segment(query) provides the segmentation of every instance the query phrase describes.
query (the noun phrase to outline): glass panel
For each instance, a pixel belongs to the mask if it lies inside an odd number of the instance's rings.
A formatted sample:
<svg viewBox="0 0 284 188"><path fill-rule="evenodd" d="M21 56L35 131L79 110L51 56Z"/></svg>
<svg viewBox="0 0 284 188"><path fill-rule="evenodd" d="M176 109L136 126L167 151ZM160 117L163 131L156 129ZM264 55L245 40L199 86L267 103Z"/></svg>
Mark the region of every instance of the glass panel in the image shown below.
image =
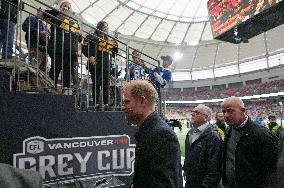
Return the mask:
<svg viewBox="0 0 284 188"><path fill-rule="evenodd" d="M138 30L136 33L137 38L138 37L145 38L149 38L151 34L152 34L159 23L160 21L160 19L155 17L148 17L148 18Z"/></svg>
<svg viewBox="0 0 284 188"><path fill-rule="evenodd" d="M164 20L155 31L155 32L152 37L153 40L161 41L165 41L165 40L170 32L173 26L174 26L174 22L170 21Z"/></svg>
<svg viewBox="0 0 284 188"><path fill-rule="evenodd" d="M200 37L201 37L204 26L204 23L192 23L192 24L189 29L187 35L185 39L185 42L189 45L197 45L199 43Z"/></svg>
<svg viewBox="0 0 284 188"><path fill-rule="evenodd" d="M179 23L177 23L171 33L167 41L172 43L179 44L181 43L183 39L188 26L187 24Z"/></svg>

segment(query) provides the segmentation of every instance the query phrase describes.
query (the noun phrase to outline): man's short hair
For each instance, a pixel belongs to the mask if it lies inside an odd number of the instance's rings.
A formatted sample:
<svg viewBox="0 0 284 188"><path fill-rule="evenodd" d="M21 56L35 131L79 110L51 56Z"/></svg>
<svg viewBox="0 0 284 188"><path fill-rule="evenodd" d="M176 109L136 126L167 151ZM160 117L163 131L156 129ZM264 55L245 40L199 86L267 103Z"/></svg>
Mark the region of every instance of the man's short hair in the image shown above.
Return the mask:
<svg viewBox="0 0 284 188"><path fill-rule="evenodd" d="M268 120L271 120L272 118L276 118L276 115L275 114L271 114L268 116Z"/></svg>
<svg viewBox="0 0 284 188"><path fill-rule="evenodd" d="M129 82L124 85L122 89L124 91L128 90L129 91L130 91L131 96L135 98L140 98L138 97L144 96L147 101L149 101L150 104L155 105L157 101L158 97L157 93L155 89L152 84L145 80L135 80L130 82Z"/></svg>
<svg viewBox="0 0 284 188"><path fill-rule="evenodd" d="M167 61L171 63L173 62L173 58L171 56L167 55L165 56L161 56L161 58L163 61Z"/></svg>
<svg viewBox="0 0 284 188"><path fill-rule="evenodd" d="M229 101L231 103L233 103L237 105L242 108L245 108L245 106L243 102L240 98L235 96L233 96L226 98L221 104L222 107L223 105L223 104Z"/></svg>
<svg viewBox="0 0 284 188"><path fill-rule="evenodd" d="M202 109L203 113L208 116L209 119L211 119L212 111L210 107L209 109L209 107L202 104L199 104L197 107L201 109Z"/></svg>

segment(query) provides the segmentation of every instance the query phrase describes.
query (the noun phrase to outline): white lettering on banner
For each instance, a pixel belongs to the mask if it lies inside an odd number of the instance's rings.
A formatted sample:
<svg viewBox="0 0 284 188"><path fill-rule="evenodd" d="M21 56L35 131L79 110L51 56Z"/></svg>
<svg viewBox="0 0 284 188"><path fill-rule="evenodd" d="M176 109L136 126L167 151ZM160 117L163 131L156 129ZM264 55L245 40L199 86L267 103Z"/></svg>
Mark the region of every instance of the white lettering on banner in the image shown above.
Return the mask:
<svg viewBox="0 0 284 188"><path fill-rule="evenodd" d="M80 148L89 147L97 146L108 145L114 145L113 140L103 140L99 141L83 142L61 143L53 144L49 144L48 143L49 149L61 149L65 148L66 149L75 148L82 147Z"/></svg>
<svg viewBox="0 0 284 188"><path fill-rule="evenodd" d="M110 156L110 152L108 151L99 151L98 154L98 169L101 170L109 170L110 168L110 164L108 163L107 162L105 166L103 166L102 162L106 160L103 160L103 157L108 158Z"/></svg>
<svg viewBox="0 0 284 188"><path fill-rule="evenodd" d="M48 173L50 177L54 177L56 176L52 167L55 165L55 157L53 156L41 156L39 159L39 171L43 178L43 180L46 176L46 172Z"/></svg>
<svg viewBox="0 0 284 188"><path fill-rule="evenodd" d="M119 160L120 166L118 164L118 157L117 150L113 150L113 169L123 169L124 167L124 162L123 158L120 158L120 162ZM124 156L124 150L120 149L120 156Z"/></svg>
<svg viewBox="0 0 284 188"><path fill-rule="evenodd" d="M23 153L14 154L14 167L38 171L42 176L44 184L48 184L64 180L69 180L75 177L78 179L84 179L89 177L109 175L120 176L130 176L133 172L135 153L135 145L131 144L129 136L125 135L117 135L111 136L69 138L47 139L40 137L34 137L26 139L23 143Z"/></svg>
<svg viewBox="0 0 284 188"><path fill-rule="evenodd" d="M74 157L70 154L66 154L64 155L59 155L58 158L58 174L61 175L66 175L73 174L73 168L67 168L68 166L68 161L71 161L73 158ZM63 170L66 169L66 171ZM63 159L65 158L66 160Z"/></svg>
<svg viewBox="0 0 284 188"><path fill-rule="evenodd" d="M78 153L73 154L75 155L75 156L78 160L81 165L80 172L82 173L86 173L86 166L87 162L89 159L92 153L93 152L87 152L86 156L84 157L86 158L82 158L82 156Z"/></svg>
<svg viewBox="0 0 284 188"><path fill-rule="evenodd" d="M131 169L134 162L135 156L135 148L129 148L127 151L127 157L126 155L127 161L127 169ZM131 152L133 154L131 157Z"/></svg>
<svg viewBox="0 0 284 188"><path fill-rule="evenodd" d="M29 169L36 171L36 162L35 158L31 157L26 157L28 158L20 158L19 161L19 168L22 169L26 169L26 165L30 166L29 167Z"/></svg>

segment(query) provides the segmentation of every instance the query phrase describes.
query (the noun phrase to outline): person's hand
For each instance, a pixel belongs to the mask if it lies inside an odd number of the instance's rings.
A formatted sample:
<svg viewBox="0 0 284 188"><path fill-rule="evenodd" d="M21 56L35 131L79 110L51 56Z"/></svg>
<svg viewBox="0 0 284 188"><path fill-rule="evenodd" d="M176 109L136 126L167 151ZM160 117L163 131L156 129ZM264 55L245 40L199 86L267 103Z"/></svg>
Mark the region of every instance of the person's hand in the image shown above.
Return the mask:
<svg viewBox="0 0 284 188"><path fill-rule="evenodd" d="M146 67L146 66L143 60L139 60L138 62L137 60L137 64L144 68Z"/></svg>
<svg viewBox="0 0 284 188"><path fill-rule="evenodd" d="M110 79L111 81L115 83L117 79L113 76L111 74Z"/></svg>
<svg viewBox="0 0 284 188"><path fill-rule="evenodd" d="M162 77L156 72L154 74L156 81L158 81L162 86L164 82L164 81Z"/></svg>
<svg viewBox="0 0 284 188"><path fill-rule="evenodd" d="M78 36L81 36L82 34L83 33L79 30L78 30L74 33Z"/></svg>
<svg viewBox="0 0 284 188"><path fill-rule="evenodd" d="M92 55L89 59L89 61L91 65L95 65L96 63L96 58L93 56Z"/></svg>
<svg viewBox="0 0 284 188"><path fill-rule="evenodd" d="M49 36L49 32L47 31L42 31L41 30L40 35L45 37Z"/></svg>

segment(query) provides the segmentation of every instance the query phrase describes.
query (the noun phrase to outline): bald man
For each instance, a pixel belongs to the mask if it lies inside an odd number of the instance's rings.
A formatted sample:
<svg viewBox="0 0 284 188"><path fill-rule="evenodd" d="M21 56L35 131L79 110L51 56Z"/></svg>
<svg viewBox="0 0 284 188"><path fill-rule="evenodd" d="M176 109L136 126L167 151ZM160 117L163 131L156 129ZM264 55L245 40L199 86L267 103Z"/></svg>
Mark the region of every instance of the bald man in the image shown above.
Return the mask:
<svg viewBox="0 0 284 188"><path fill-rule="evenodd" d="M181 187L181 160L179 143L176 135L168 125L159 115L155 110L156 103L158 95L153 85L147 81L143 80L134 80L123 86L123 104L122 109L124 112L126 120L138 126L138 131L135 135L136 145L135 154L134 175L131 187L134 188L177 188Z"/></svg>
<svg viewBox="0 0 284 188"><path fill-rule="evenodd" d="M267 187L268 181L276 168L278 150L277 149L277 138L270 133L266 128L257 126L247 115L243 101L239 98L233 96L225 99L221 105L221 108L226 122L229 126L229 130L227 135L225 135L223 161L223 175L222 179L225 188L261 188Z"/></svg>
<svg viewBox="0 0 284 188"><path fill-rule="evenodd" d="M193 127L188 133L186 137L185 144L185 155L184 170L184 174L186 178L186 188L192 188L211 187L217 188L221 178L221 151L222 139L217 130L209 123L212 113L210 108L204 105L197 105L191 113L191 123Z"/></svg>

